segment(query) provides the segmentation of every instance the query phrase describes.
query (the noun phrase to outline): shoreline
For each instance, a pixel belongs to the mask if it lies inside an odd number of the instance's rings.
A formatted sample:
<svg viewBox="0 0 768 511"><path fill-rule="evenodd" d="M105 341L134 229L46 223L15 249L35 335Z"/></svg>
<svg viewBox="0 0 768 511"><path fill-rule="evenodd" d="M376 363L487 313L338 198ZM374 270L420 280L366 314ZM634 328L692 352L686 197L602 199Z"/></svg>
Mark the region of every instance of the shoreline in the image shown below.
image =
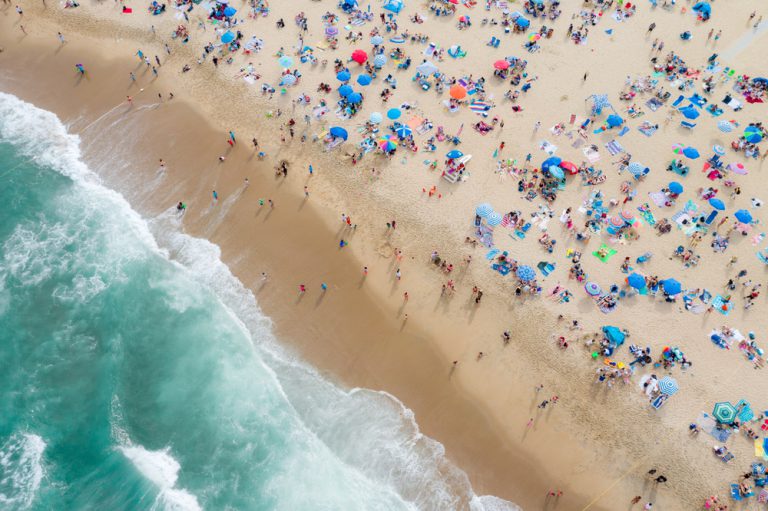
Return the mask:
<svg viewBox="0 0 768 511"><path fill-rule="evenodd" d="M536 445L525 444L525 415L501 409L501 405L513 410L534 409L537 396L528 399L535 382L523 371L536 366L541 381L558 381L558 364L571 369L583 367L574 361L563 362L557 350L538 354L542 360L533 367L530 353L514 353L515 346L500 349L498 312L520 325L521 340L543 342L556 327L554 308L544 305L534 317L531 302L516 307L495 301L477 308L437 303L408 303L408 324L403 321L399 297L404 287L391 282L391 251L397 246L414 246L411 236L381 237L368 230L352 237L354 254L338 250L334 244L343 231L334 232L331 205L339 204L344 194L334 177L314 188L330 172L330 164L318 165L311 197L305 205L295 174L307 165L306 153L293 159L290 183L284 190L267 163L257 164L238 146L219 169L214 162L225 138L224 121L233 110L222 109L216 129L200 129L205 140L218 136L221 146L205 149L186 147L195 152L169 163L169 182L146 197L127 197L138 210L150 217L158 212L157 200L167 208L180 193L202 207L192 207L188 213L204 212L210 184L221 190L222 204L239 192L244 170L257 166L256 175L248 173L252 190L265 189L279 197L274 213L265 214L253 203L234 202L225 215L213 222L207 214L187 215L185 223L191 234L209 239L222 248L222 258L247 287L254 288L261 307L274 322L275 334L321 371L349 385L386 389L414 411L421 430L445 445L449 458L468 474L477 494L491 493L531 509L541 508L544 494L554 485L566 492L558 507L568 509L586 504L610 486L601 475L633 470L634 463L604 459L605 453L622 444L601 435L584 443L568 429L586 417L567 404L568 417L558 408L558 423L537 421ZM87 109L68 112L59 99L49 100L50 104L32 102L55 112L73 126L90 119L120 99L112 90L128 80L114 77L99 97L89 97ZM325 298L316 291L324 277L313 273L312 292L299 302L290 279L304 268L313 267L319 260L332 288ZM414 257L409 251L408 271L417 283L408 285L408 290L433 290L437 280L419 251ZM462 340L476 338L503 361L488 370L472 366L474 351ZM22 92L30 96L45 94L46 83L53 83L68 67L51 56L39 56L36 63L59 68L46 71L37 93L32 87ZM678 319L678 314L651 304L633 304L635 316L653 312L669 321ZM605 498L626 498L646 483L628 480L614 488ZM186 105L164 105L177 122L202 123L202 116L180 112ZM160 152L153 142L148 144L155 152L135 162L146 178ZM376 260L365 286L360 286L360 262ZM154 115L149 132L174 129L174 124ZM461 365L454 378L448 381L451 354L461 353ZM258 285L264 262L269 263L270 282L260 290ZM645 416L634 393L622 403L637 407L631 416ZM435 237L456 242L462 237L439 228ZM686 501L665 491L666 506L680 505ZM376 200L379 217L393 211L393 207ZM590 423L600 423L604 416L591 409L586 416ZM254 223L260 224L256 238L242 235ZM227 102L228 85L210 104ZM176 172L177 168L203 168L193 176ZM30 52L19 52L9 46L7 52L26 59ZM664 440L665 445L683 440L683 433ZM547 469L554 461L563 470L558 475ZM295 144L274 156L298 152ZM603 442L601 453L589 452L599 440ZM597 479L588 472L593 463L599 466ZM329 313L351 318L349 322L327 317ZM201 92L192 88L191 101L199 101ZM84 91L75 91L67 100L83 98ZM108 67L115 69L125 67L114 58ZM642 317L626 320L634 326L643 324ZM127 45L103 45L114 52ZM589 381L579 381L579 389L590 389ZM664 328L652 327L655 336L663 335ZM686 317L683 324L695 326L694 318ZM441 307L444 312L437 318L429 317ZM186 99L184 92L176 92L179 102ZM679 419L683 411L663 420ZM477 430L491 433L478 439ZM294 213L283 217L280 212L290 209ZM585 320L587 329L599 326ZM478 251L472 253L477 261L483 255ZM286 250L294 261L285 261ZM470 270L466 279L477 278ZM338 156L326 155L324 162ZM737 372L741 362L733 362Z"/></svg>

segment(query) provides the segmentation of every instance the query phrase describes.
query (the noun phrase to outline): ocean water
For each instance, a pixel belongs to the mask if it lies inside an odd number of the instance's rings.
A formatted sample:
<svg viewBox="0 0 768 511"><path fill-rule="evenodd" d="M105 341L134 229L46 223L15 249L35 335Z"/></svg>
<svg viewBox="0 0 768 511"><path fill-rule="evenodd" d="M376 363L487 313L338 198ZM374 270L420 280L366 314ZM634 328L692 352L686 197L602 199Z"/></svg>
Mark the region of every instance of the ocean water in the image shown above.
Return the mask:
<svg viewBox="0 0 768 511"><path fill-rule="evenodd" d="M368 390L339 388L281 348L255 299L220 261L217 246L184 234L174 209L147 220L131 209L121 195L103 186L80 158L79 142L53 114L0 92L0 416L0 510L369 510L510 510L519 508L495 497L474 495L465 474L445 460L442 445L422 435L410 411L392 396Z"/></svg>

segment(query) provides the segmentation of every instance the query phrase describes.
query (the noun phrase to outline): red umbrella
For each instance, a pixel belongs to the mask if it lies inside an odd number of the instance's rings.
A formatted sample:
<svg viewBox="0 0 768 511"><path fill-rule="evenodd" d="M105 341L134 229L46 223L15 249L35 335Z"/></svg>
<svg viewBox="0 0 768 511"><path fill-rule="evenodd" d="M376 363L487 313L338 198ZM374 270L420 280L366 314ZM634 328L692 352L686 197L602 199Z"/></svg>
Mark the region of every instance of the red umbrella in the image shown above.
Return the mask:
<svg viewBox="0 0 768 511"><path fill-rule="evenodd" d="M455 4L459 4L459 0L448 0L450 3Z"/></svg>
<svg viewBox="0 0 768 511"><path fill-rule="evenodd" d="M509 68L510 67L510 63L508 61L504 60L497 60L493 65L494 68L498 70L505 70Z"/></svg>
<svg viewBox="0 0 768 511"><path fill-rule="evenodd" d="M352 53L351 58L356 62L362 65L368 58L368 56L366 52L360 49L357 49Z"/></svg>
<svg viewBox="0 0 768 511"><path fill-rule="evenodd" d="M460 85L456 84L450 87L449 92L450 96L455 99L462 99L466 97L467 93L466 89Z"/></svg>
<svg viewBox="0 0 768 511"><path fill-rule="evenodd" d="M573 175L578 173L578 168L574 163L567 161L562 161L559 165L562 169L566 170L571 174Z"/></svg>

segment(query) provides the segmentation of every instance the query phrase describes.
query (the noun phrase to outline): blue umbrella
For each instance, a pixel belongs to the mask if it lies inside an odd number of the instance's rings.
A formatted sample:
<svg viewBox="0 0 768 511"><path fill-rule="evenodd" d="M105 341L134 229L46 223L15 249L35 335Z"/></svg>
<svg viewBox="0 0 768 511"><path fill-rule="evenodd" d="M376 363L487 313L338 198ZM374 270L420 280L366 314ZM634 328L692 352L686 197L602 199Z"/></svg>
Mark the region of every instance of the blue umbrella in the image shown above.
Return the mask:
<svg viewBox="0 0 768 511"><path fill-rule="evenodd" d="M371 44L375 45L379 45L383 43L384 39L380 35L376 35L371 38Z"/></svg>
<svg viewBox="0 0 768 511"><path fill-rule="evenodd" d="M535 270L531 267L526 265L522 265L517 268L516 274L519 279L524 282L528 282L534 280L536 277Z"/></svg>
<svg viewBox="0 0 768 511"><path fill-rule="evenodd" d="M719 130L722 132L727 133L732 132L734 128L733 124L729 121L725 120L721 121L719 121L717 125Z"/></svg>
<svg viewBox="0 0 768 511"><path fill-rule="evenodd" d="M372 112L370 116L369 121L375 124L378 124L382 122L383 118L382 114L378 112Z"/></svg>
<svg viewBox="0 0 768 511"><path fill-rule="evenodd" d="M335 126L336 127L331 127L329 131L330 135L335 138L340 138L346 141L348 138L348 134L347 130L341 127Z"/></svg>
<svg viewBox="0 0 768 511"><path fill-rule="evenodd" d="M521 16L520 16L515 20L515 24L519 27L524 29L530 26L530 20Z"/></svg>
<svg viewBox="0 0 768 511"><path fill-rule="evenodd" d="M631 162L628 167L629 172L634 176L641 176L647 173L646 168L642 163L638 162Z"/></svg>
<svg viewBox="0 0 768 511"><path fill-rule="evenodd" d="M400 139L404 139L412 134L412 130L409 126L405 125L399 125L395 130L395 132Z"/></svg>
<svg viewBox="0 0 768 511"><path fill-rule="evenodd" d="M361 103L363 98L361 94L356 92L353 92L346 97L347 101L351 104L357 104Z"/></svg>
<svg viewBox="0 0 768 511"><path fill-rule="evenodd" d="M285 85L289 86L294 85L297 81L297 77L292 74L287 74L282 77L282 78L280 82L280 85Z"/></svg>
<svg viewBox="0 0 768 511"><path fill-rule="evenodd" d="M627 281L629 285L633 288L638 289L643 289L646 285L645 277L637 273L632 273L627 277Z"/></svg>
<svg viewBox="0 0 768 511"><path fill-rule="evenodd" d="M687 157L691 159L696 159L700 157L700 154L697 149L696 149L692 147L687 147L683 150L683 154Z"/></svg>
<svg viewBox="0 0 768 511"><path fill-rule="evenodd" d="M483 203L477 206L475 211L477 215L484 218L488 216L489 214L493 212L493 207L488 203Z"/></svg>
<svg viewBox="0 0 768 511"><path fill-rule="evenodd" d="M285 68L290 68L293 64L293 60L291 57L287 56L281 56L278 62L281 66Z"/></svg>
<svg viewBox="0 0 768 511"><path fill-rule="evenodd" d="M392 120L398 119L401 115L401 111L400 110L396 108L391 108L393 109L388 110L387 115L388 118Z"/></svg>
<svg viewBox="0 0 768 511"><path fill-rule="evenodd" d="M711 16L711 4L708 2L702 1L697 3L696 3L692 9L695 12L699 12L707 17Z"/></svg>
<svg viewBox="0 0 768 511"><path fill-rule="evenodd" d="M658 381L658 388L661 393L666 394L670 396L678 392L679 388L678 384L676 380L668 376L667 376Z"/></svg>
<svg viewBox="0 0 768 511"><path fill-rule="evenodd" d="M350 77L351 79L351 73L350 75L349 71L343 70L336 75L337 80L344 82L349 81Z"/></svg>
<svg viewBox="0 0 768 511"><path fill-rule="evenodd" d="M624 121L621 117L615 114L612 114L607 117L606 121L609 127L613 127L620 126Z"/></svg>
<svg viewBox="0 0 768 511"><path fill-rule="evenodd" d="M547 169L548 167L555 166L559 166L562 161L562 159L558 157L554 156L548 158L542 162L541 167L543 169Z"/></svg>
<svg viewBox="0 0 768 511"><path fill-rule="evenodd" d="M763 138L761 134L757 132L750 132L745 135L745 140L750 143L759 143L762 139Z"/></svg>
<svg viewBox="0 0 768 511"><path fill-rule="evenodd" d="M682 193L684 189L682 185L678 182L674 181L669 183L668 188L671 193L678 195Z"/></svg>
<svg viewBox="0 0 768 511"><path fill-rule="evenodd" d="M688 119L693 120L699 117L700 113L696 108L692 106L689 106L682 109L680 109L681 113Z"/></svg>
<svg viewBox="0 0 768 511"><path fill-rule="evenodd" d="M717 421L723 424L732 424L737 416L737 412L736 408L729 402L719 402L714 405L712 415Z"/></svg>
<svg viewBox="0 0 768 511"><path fill-rule="evenodd" d="M558 166L549 166L548 170L550 174L554 178L559 180L564 178L564 173L562 169Z"/></svg>
<svg viewBox="0 0 768 511"><path fill-rule="evenodd" d="M341 97L346 97L353 93L353 89L350 85L346 84L345 84L340 87L339 87L338 91Z"/></svg>
<svg viewBox="0 0 768 511"><path fill-rule="evenodd" d="M231 17L235 15L237 11L235 8L229 6L225 8L223 12L224 16L229 17Z"/></svg>
<svg viewBox="0 0 768 511"><path fill-rule="evenodd" d="M494 227L500 225L503 219L502 215L496 212L491 212L486 218L486 222L490 227Z"/></svg>
<svg viewBox="0 0 768 511"><path fill-rule="evenodd" d="M719 199L715 197L709 199L709 204L714 208L721 211L725 210L725 205L722 200Z"/></svg>
<svg viewBox="0 0 768 511"><path fill-rule="evenodd" d="M679 281L672 278L661 281L661 283L663 288L666 293L670 295L674 295L678 294L682 291L682 287Z"/></svg>
<svg viewBox="0 0 768 511"><path fill-rule="evenodd" d="M221 39L222 43L227 44L231 43L235 38L236 36L233 32L229 31L228 31L223 34L222 33Z"/></svg>
<svg viewBox="0 0 768 511"><path fill-rule="evenodd" d="M735 215L734 215L737 220L742 223L747 224L752 222L753 218L749 211L743 209L739 209L741 210L736 211Z"/></svg>
<svg viewBox="0 0 768 511"><path fill-rule="evenodd" d="M725 154L725 148L719 145L713 145L713 151L716 155L720 156L724 156Z"/></svg>
<svg viewBox="0 0 768 511"><path fill-rule="evenodd" d="M357 77L357 83L362 86L366 86L370 84L372 79L370 75L366 74L362 74Z"/></svg>
<svg viewBox="0 0 768 511"><path fill-rule="evenodd" d="M626 338L626 334L617 327L613 326L603 326L602 331L606 339L617 347L621 346L624 342Z"/></svg>
<svg viewBox="0 0 768 511"><path fill-rule="evenodd" d="M454 149L447 153L446 156L447 158L452 159L461 158L464 154L460 151L456 149Z"/></svg>
<svg viewBox="0 0 768 511"><path fill-rule="evenodd" d="M379 68L383 67L386 64L387 60L386 56L383 54L378 54L373 58L374 67Z"/></svg>

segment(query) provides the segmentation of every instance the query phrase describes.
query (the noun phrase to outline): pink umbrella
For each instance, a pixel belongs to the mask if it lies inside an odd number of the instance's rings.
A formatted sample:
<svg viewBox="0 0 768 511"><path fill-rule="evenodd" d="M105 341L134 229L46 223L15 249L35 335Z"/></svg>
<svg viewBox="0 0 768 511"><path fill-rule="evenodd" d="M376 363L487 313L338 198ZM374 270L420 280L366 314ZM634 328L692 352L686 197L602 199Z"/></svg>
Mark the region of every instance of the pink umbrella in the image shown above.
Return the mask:
<svg viewBox="0 0 768 511"><path fill-rule="evenodd" d="M366 52L362 50L358 49L352 53L351 58L357 63L362 65L368 58L368 56Z"/></svg>
<svg viewBox="0 0 768 511"><path fill-rule="evenodd" d="M728 170L737 174L744 175L745 175L749 172L747 170L742 163L735 162L728 165Z"/></svg>
<svg viewBox="0 0 768 511"><path fill-rule="evenodd" d="M496 60L498 61L494 62L493 67L498 70L505 70L509 68L510 67L510 63L508 61L504 60Z"/></svg>
<svg viewBox="0 0 768 511"><path fill-rule="evenodd" d="M635 216L633 212L629 210L623 210L621 213L621 217L625 222L630 223L634 220Z"/></svg>
<svg viewBox="0 0 768 511"><path fill-rule="evenodd" d="M624 226L625 222L624 221L621 217L612 217L610 220L610 224L616 227L620 227Z"/></svg>

